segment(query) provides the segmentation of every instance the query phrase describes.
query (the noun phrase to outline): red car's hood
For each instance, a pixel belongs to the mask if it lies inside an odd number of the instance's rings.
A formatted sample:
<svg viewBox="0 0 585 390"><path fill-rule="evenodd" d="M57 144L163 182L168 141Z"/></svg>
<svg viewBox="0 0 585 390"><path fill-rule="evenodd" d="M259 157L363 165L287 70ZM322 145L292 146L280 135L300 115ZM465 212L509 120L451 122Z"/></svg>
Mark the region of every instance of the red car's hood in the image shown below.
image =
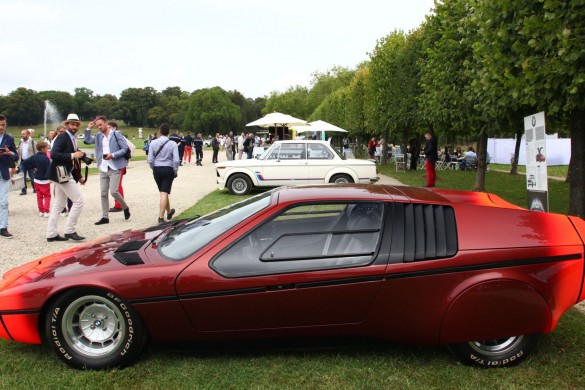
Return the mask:
<svg viewBox="0 0 585 390"><path fill-rule="evenodd" d="M127 267L114 257L114 252L124 244L131 242L149 241L158 236L163 228L159 230L130 230L97 239L86 243L30 262L6 272L3 276L0 286L4 287L24 275L27 281L39 280L45 277L56 277L76 274L100 267L110 269L114 267Z"/></svg>

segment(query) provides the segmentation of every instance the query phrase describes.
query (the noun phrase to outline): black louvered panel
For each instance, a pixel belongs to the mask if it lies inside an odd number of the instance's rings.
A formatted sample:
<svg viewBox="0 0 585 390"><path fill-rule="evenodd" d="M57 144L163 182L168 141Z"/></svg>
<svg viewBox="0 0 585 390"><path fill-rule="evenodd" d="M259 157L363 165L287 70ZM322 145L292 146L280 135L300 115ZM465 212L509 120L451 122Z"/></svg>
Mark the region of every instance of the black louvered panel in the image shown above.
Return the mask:
<svg viewBox="0 0 585 390"><path fill-rule="evenodd" d="M423 205L417 204L414 207L415 234L415 260L421 260L425 259L425 250L426 246L425 241L425 226L423 210Z"/></svg>
<svg viewBox="0 0 585 390"><path fill-rule="evenodd" d="M445 225L446 240L447 250L446 257L454 256L457 253L458 249L457 227L456 222L454 211L451 207L444 207Z"/></svg>
<svg viewBox="0 0 585 390"><path fill-rule="evenodd" d="M447 247L445 225L445 221L444 214L445 208L441 206L434 206L435 231L436 243L436 257L445 257L447 254Z"/></svg>
<svg viewBox="0 0 585 390"><path fill-rule="evenodd" d="M415 258L415 253L416 233L414 215L414 205L410 204L406 204L404 208L404 217L405 221L404 228L404 261L413 261Z"/></svg>
<svg viewBox="0 0 585 390"><path fill-rule="evenodd" d="M394 206L393 218L392 223L393 224L391 246L389 258L389 263L400 263L404 261L412 261L412 259L407 259L404 257L405 231L405 222L404 203L396 203Z"/></svg>
<svg viewBox="0 0 585 390"><path fill-rule="evenodd" d="M139 241L130 241L123 244L115 251L117 253L122 252L135 251L141 249L143 245L147 243L149 241L147 240L143 240Z"/></svg>
<svg viewBox="0 0 585 390"><path fill-rule="evenodd" d="M435 223L433 205L424 205L423 208L425 224L425 258L436 258L436 239L435 230L436 226Z"/></svg>
<svg viewBox="0 0 585 390"><path fill-rule="evenodd" d="M407 262L442 258L454 256L457 252L458 246L456 223L454 212L451 207L438 205L410 204L402 204L395 204L390 262ZM400 250L404 255L400 261ZM397 230L403 228L402 234Z"/></svg>

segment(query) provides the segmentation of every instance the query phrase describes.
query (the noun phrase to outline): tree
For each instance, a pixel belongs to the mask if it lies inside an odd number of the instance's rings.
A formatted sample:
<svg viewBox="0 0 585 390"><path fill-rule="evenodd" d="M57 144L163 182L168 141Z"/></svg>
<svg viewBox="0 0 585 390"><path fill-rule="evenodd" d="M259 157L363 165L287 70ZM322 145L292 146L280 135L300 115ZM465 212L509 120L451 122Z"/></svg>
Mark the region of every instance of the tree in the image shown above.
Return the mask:
<svg viewBox="0 0 585 390"><path fill-rule="evenodd" d="M36 91L26 88L20 87L10 93L6 100L6 114L10 123L20 126L25 125L35 125L42 122L44 107L44 101L41 99Z"/></svg>
<svg viewBox="0 0 585 390"><path fill-rule="evenodd" d="M82 119L93 119L97 114L94 104L94 98L95 100L94 92L90 89L82 87L80 88L74 88L74 99L77 105L76 110L77 110L76 114Z"/></svg>
<svg viewBox="0 0 585 390"><path fill-rule="evenodd" d="M61 91L40 91L38 94L39 97L43 102L48 100L54 105L61 115L65 116L69 113L73 113L77 112L77 104L74 98L70 93Z"/></svg>
<svg viewBox="0 0 585 390"><path fill-rule="evenodd" d="M548 120L568 118L571 140L571 156L568 179L570 186L569 214L585 218L585 171L584 167L585 135L585 0L519 0L511 2L503 0L494 0L479 2L475 16L486 24L486 39L481 41L476 50L477 61L483 65L479 74L484 94L489 95L485 89L496 86L502 94L507 94L526 107L533 107L537 111L545 110ZM489 37L499 37L496 42L488 42Z"/></svg>
<svg viewBox="0 0 585 390"><path fill-rule="evenodd" d="M489 121L485 114L478 110L477 101L471 87L476 74L475 63L473 59L473 45L477 40L477 25L472 22L474 7L479 0L447 0L435 3L435 13L427 18L422 27L424 52L420 59L422 92L420 100L421 115L427 122L431 131L442 132L445 143L455 139L457 135L478 135L478 167L474 190L485 191L485 176L488 132L494 128L487 128L495 121Z"/></svg>
<svg viewBox="0 0 585 390"><path fill-rule="evenodd" d="M346 128L348 124L347 119L347 112L349 87L342 87L327 96L317 108L313 112L309 118L310 121L319 120L323 120L343 128Z"/></svg>
<svg viewBox="0 0 585 390"><path fill-rule="evenodd" d="M106 94L102 96L96 96L94 104L94 108L98 114L96 115L103 115L107 117L113 119L121 116L122 115L120 104L117 97L110 94Z"/></svg>
<svg viewBox="0 0 585 390"><path fill-rule="evenodd" d="M370 66L369 89L371 96L370 118L369 123L376 124L378 130L388 138L392 135L400 136L401 146L405 151L408 139L415 131L418 125L419 118L418 107L418 101L420 93L419 80L419 66L418 59L421 53L422 43L420 32L415 31L406 36L402 31L395 31L383 39L379 40L371 56Z"/></svg>
<svg viewBox="0 0 585 390"><path fill-rule="evenodd" d="M317 72L312 73L311 87L308 94L307 101L307 110L309 113L305 118L310 116L317 107L328 97L335 92L348 86L355 75L357 71L345 67L335 66L323 73Z"/></svg>
<svg viewBox="0 0 585 390"><path fill-rule="evenodd" d="M303 119L308 118L314 108L309 107L308 103L309 91L306 87L298 86L290 87L286 92L272 92L267 100L264 110L263 109L264 114L275 112L279 112L291 115L298 118Z"/></svg>
<svg viewBox="0 0 585 390"><path fill-rule="evenodd" d="M158 95L156 90L151 87L147 87L143 88L129 88L122 91L119 100L122 106L122 118L128 125L137 126L146 126L148 123L148 114L149 110L158 104Z"/></svg>
<svg viewBox="0 0 585 390"><path fill-rule="evenodd" d="M357 71L348 88L347 127L351 135L366 134L367 124L367 115L366 111L369 105L366 100L368 93L367 89L369 74L369 67L365 65Z"/></svg>
<svg viewBox="0 0 585 390"><path fill-rule="evenodd" d="M188 130L210 134L217 132L226 132L237 129L240 119L240 110L238 106L231 102L229 93L219 87L198 90L192 93L188 103L188 109L183 123L181 127L184 130Z"/></svg>

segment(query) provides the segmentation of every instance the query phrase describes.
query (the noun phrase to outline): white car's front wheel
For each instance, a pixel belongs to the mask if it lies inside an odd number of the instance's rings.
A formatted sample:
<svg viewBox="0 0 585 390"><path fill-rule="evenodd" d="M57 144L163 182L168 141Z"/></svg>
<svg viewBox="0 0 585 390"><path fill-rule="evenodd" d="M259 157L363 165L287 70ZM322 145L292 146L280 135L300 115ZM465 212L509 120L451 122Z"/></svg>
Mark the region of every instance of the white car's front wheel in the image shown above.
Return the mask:
<svg viewBox="0 0 585 390"><path fill-rule="evenodd" d="M244 174L234 174L228 179L227 184L228 189L231 194L236 195L245 195L251 192L252 187L252 183L248 176Z"/></svg>

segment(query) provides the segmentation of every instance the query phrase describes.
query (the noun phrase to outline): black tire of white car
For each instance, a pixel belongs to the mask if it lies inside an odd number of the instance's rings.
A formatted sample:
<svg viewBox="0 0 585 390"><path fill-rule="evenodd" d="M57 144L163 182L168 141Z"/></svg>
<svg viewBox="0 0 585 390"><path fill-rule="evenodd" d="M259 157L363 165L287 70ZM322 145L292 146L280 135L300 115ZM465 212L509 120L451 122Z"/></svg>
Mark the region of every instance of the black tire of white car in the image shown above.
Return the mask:
<svg viewBox="0 0 585 390"><path fill-rule="evenodd" d="M252 187L252 183L248 176L244 174L234 174L228 179L227 184L228 189L231 194L236 195L245 195L251 192Z"/></svg>
<svg viewBox="0 0 585 390"><path fill-rule="evenodd" d="M449 348L454 355L464 364L486 368L506 367L516 365L528 356L537 343L540 335L533 334L499 339L450 344Z"/></svg>
<svg viewBox="0 0 585 390"><path fill-rule="evenodd" d="M57 298L48 308L45 319L45 336L50 347L60 359L73 368L97 370L128 366L137 358L147 341L147 333L139 316L133 308L121 298L110 292L97 289L84 288L69 291Z"/></svg>
<svg viewBox="0 0 585 390"><path fill-rule="evenodd" d="M341 184L350 183L354 183L354 182L351 176L346 174L336 174L332 176L329 182L332 183Z"/></svg>

